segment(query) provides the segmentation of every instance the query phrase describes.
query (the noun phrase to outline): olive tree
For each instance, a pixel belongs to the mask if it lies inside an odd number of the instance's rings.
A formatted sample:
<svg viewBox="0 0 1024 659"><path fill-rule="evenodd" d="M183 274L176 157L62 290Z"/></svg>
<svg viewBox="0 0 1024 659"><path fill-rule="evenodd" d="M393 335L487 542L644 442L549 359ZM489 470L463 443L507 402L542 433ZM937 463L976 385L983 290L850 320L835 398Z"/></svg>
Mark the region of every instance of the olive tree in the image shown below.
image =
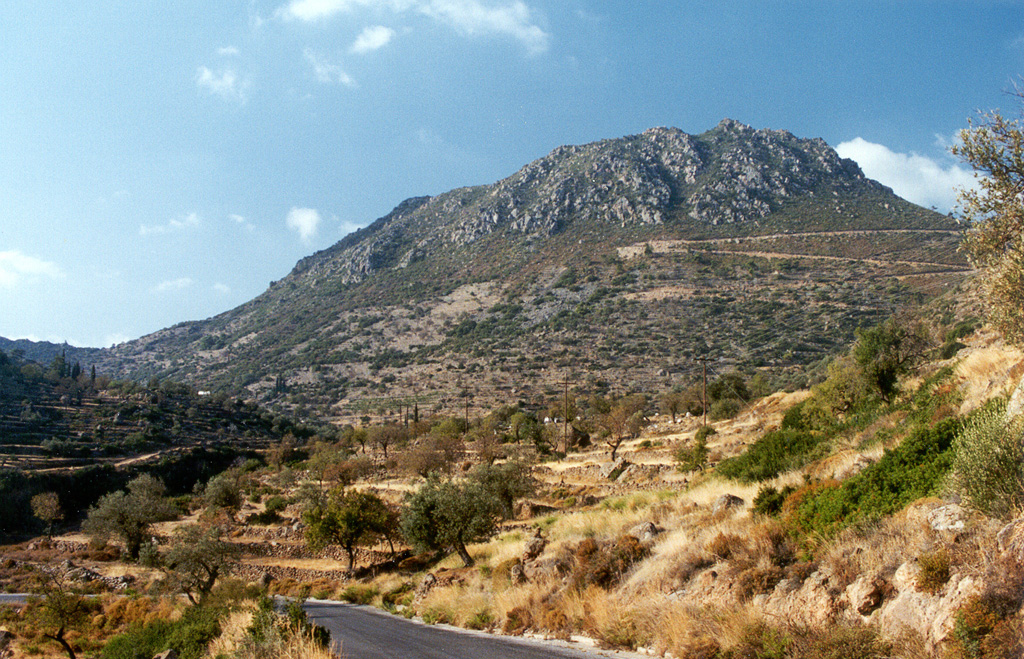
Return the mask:
<svg viewBox="0 0 1024 659"><path fill-rule="evenodd" d="M983 114L977 126L972 121L968 128L960 132L961 141L952 151L972 166L976 172L977 187L960 191L961 214L971 224L962 246L973 264L982 270L991 320L1012 340L1024 343L1024 127L1020 119L1007 119L997 112ZM1013 93L1024 109L1024 92L1018 87Z"/></svg>
<svg viewBox="0 0 1024 659"><path fill-rule="evenodd" d="M142 545L149 537L152 523L173 519L177 516L173 505L164 497L165 489L161 481L145 473L129 482L125 491L115 491L104 496L89 511L82 528L88 535L105 540L113 536L123 541L127 552L131 558L137 559Z"/></svg>
<svg viewBox="0 0 1024 659"><path fill-rule="evenodd" d="M345 492L335 491L320 505L312 506L303 513L303 520L307 526L306 537L309 546L315 549L334 544L341 546L347 554L350 572L354 570L356 550L358 546L370 544L383 537L390 541L394 526L394 516L385 502L373 493L352 491Z"/></svg>
<svg viewBox="0 0 1024 659"><path fill-rule="evenodd" d="M238 546L223 540L221 530L215 526L205 527L199 525L191 524L176 529L171 547L163 559L163 564L171 579L193 604L203 604L219 577L224 574L236 560L241 550Z"/></svg>
<svg viewBox="0 0 1024 659"><path fill-rule="evenodd" d="M481 483L473 479L460 481L446 480L431 477L415 493L408 495L401 513L400 524L403 537L418 550L442 551L452 549L458 553L467 567L474 564L465 544L485 539L494 533L501 510L500 501Z"/></svg>

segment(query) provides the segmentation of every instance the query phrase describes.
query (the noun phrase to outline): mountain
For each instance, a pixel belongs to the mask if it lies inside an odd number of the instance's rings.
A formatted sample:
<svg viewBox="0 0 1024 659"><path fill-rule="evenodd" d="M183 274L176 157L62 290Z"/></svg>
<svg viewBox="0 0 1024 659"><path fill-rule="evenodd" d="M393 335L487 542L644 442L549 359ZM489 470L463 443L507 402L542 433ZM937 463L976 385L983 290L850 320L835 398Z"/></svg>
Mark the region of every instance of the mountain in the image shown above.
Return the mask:
<svg viewBox="0 0 1024 659"><path fill-rule="evenodd" d="M269 405L282 405L301 415L346 418L390 413L413 400L438 409L557 397L565 377L581 392L604 388L658 390L684 383L702 358L719 372L736 365L777 375L820 359L848 344L858 326L875 324L897 307L942 292L963 278L968 266L956 251L960 230L955 220L904 201L818 139L800 139L785 131L758 130L728 119L699 136L657 127L633 136L559 148L498 183L405 200L389 214L299 262L292 272L249 303L204 321L183 323L110 349L101 362L106 371L137 378L172 377L215 390L243 391Z"/></svg>
<svg viewBox="0 0 1024 659"><path fill-rule="evenodd" d="M0 337L0 350L8 354L17 353L27 359L46 366L57 356L63 356L70 365L76 362L86 366L102 359L104 351L98 348L81 347L44 341L34 341L26 339L13 340Z"/></svg>

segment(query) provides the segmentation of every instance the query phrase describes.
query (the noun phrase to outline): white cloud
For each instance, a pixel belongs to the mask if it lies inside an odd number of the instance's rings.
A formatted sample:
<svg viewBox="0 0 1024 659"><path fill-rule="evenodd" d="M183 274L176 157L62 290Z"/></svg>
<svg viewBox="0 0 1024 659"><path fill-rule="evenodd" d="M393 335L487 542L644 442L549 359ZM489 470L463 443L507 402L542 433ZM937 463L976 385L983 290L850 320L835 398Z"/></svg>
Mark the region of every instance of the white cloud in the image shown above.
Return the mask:
<svg viewBox="0 0 1024 659"><path fill-rule="evenodd" d="M141 225L139 231L140 235L144 236L151 235L160 235L196 227L200 224L199 216L195 213L191 213L179 219L171 219L166 225Z"/></svg>
<svg viewBox="0 0 1024 659"><path fill-rule="evenodd" d="M231 220L236 224L251 232L255 230L255 226L246 219L245 217L238 214L229 214L228 217Z"/></svg>
<svg viewBox="0 0 1024 659"><path fill-rule="evenodd" d="M532 11L525 3L519 0L497 6L488 6L477 0L431 0L420 4L419 12L446 23L471 36L490 33L502 34L516 39L532 54L538 54L547 50L550 35L533 22Z"/></svg>
<svg viewBox="0 0 1024 659"><path fill-rule="evenodd" d="M176 279L164 281L152 288L152 292L171 292L183 290L189 287L194 283L192 279L188 277L184 277Z"/></svg>
<svg viewBox="0 0 1024 659"><path fill-rule="evenodd" d="M330 83L337 82L346 86L355 87L356 83L339 65L331 63L317 56L312 50L307 48L304 52L305 58L313 68L314 74L317 80L322 83Z"/></svg>
<svg viewBox="0 0 1024 659"><path fill-rule="evenodd" d="M286 227L297 232L303 242L309 243L312 237L316 235L321 219L319 212L314 209L293 207L288 214L286 220Z"/></svg>
<svg viewBox="0 0 1024 659"><path fill-rule="evenodd" d="M222 69L216 72L205 66L200 66L195 77L196 83L200 88L227 101L246 103L249 85L248 81L243 79L231 68Z"/></svg>
<svg viewBox="0 0 1024 659"><path fill-rule="evenodd" d="M231 288L227 285L223 283L218 282L213 285L213 289L217 292L221 294L228 294L231 292Z"/></svg>
<svg viewBox="0 0 1024 659"><path fill-rule="evenodd" d="M481 0L293 0L276 12L279 17L310 22L324 20L357 7L370 7L378 9L389 9L397 13L412 11L446 24L467 35L498 34L511 37L519 42L533 55L547 50L550 37L534 20L534 11L522 0L507 0L486 3Z"/></svg>
<svg viewBox="0 0 1024 659"><path fill-rule="evenodd" d="M41 277L52 279L59 279L64 277L62 270L55 264L27 255L15 250L0 251L0 288L12 289L26 279L35 279Z"/></svg>
<svg viewBox="0 0 1024 659"><path fill-rule="evenodd" d="M393 29L383 26L378 25L365 27L356 39L350 48L350 52L354 54L363 54L377 50L387 45L391 40L396 32Z"/></svg>
<svg viewBox="0 0 1024 659"><path fill-rule="evenodd" d="M872 143L858 137L850 141L839 144L836 149L840 156L854 160L867 176L891 187L896 194L912 202L927 207L934 207L944 213L955 207L958 189L975 187L976 182L972 171L955 164L945 165L933 159L913 153L907 154L893 152L883 145Z"/></svg>
<svg viewBox="0 0 1024 659"><path fill-rule="evenodd" d="M233 46L226 46L218 49L217 54L223 56L237 56L241 53L238 48Z"/></svg>

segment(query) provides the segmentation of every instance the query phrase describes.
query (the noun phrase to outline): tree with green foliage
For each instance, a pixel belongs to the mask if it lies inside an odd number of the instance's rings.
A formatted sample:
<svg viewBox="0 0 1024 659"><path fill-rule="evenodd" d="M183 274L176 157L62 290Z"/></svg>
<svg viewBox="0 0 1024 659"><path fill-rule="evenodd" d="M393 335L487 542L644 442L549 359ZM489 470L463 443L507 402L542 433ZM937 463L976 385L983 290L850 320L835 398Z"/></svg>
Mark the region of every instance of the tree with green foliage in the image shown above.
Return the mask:
<svg viewBox="0 0 1024 659"><path fill-rule="evenodd" d="M537 484L532 475L532 467L524 461L510 460L503 463L479 464L469 473L469 478L481 484L485 490L498 501L501 516L506 519L512 518L516 501L533 493L536 489Z"/></svg>
<svg viewBox="0 0 1024 659"><path fill-rule="evenodd" d="M238 512L243 502L242 485L242 473L236 469L230 469L215 476L208 481L203 489L203 502L208 508L225 510L233 518L234 514Z"/></svg>
<svg viewBox="0 0 1024 659"><path fill-rule="evenodd" d="M147 474L143 474L129 482L126 491L115 491L104 496L89 511L82 528L88 535L105 540L112 536L117 537L125 543L126 550L131 558L137 559L142 544L149 539L151 524L176 518L177 513L171 502L164 497L165 489L161 481Z"/></svg>
<svg viewBox="0 0 1024 659"><path fill-rule="evenodd" d="M891 402L898 389L899 378L907 373L924 358L927 352L933 345L931 334L927 327L921 320L905 315L897 315L889 318L873 328L860 331L852 353L855 360L862 369L865 376L886 403Z"/></svg>
<svg viewBox="0 0 1024 659"><path fill-rule="evenodd" d="M41 599L31 600L25 614L42 633L43 637L58 643L71 659L76 659L76 652L68 637L69 632L81 630L88 622L92 608L89 601L72 587L66 575L60 572L47 575Z"/></svg>
<svg viewBox="0 0 1024 659"><path fill-rule="evenodd" d="M38 494L32 497L30 504L34 515L47 525L46 536L48 538L52 536L54 524L64 518L64 513L61 507L59 497L56 493L51 491Z"/></svg>
<svg viewBox="0 0 1024 659"><path fill-rule="evenodd" d="M466 547L467 543L483 540L494 533L501 510L501 502L479 482L471 479L461 481L443 480L432 477L415 492L407 497L401 512L400 524L403 537L412 545L420 550L441 551L454 548L467 567L472 566L474 562Z"/></svg>
<svg viewBox="0 0 1024 659"><path fill-rule="evenodd" d="M596 422L601 429L601 433L604 441L610 450L610 457L612 461L616 460L617 452L625 440L636 437L646 424L644 412L647 402L646 397L641 394L629 394L613 400L595 400L592 406L597 412Z"/></svg>
<svg viewBox="0 0 1024 659"><path fill-rule="evenodd" d="M394 517L386 503L373 493L335 490L323 504L308 508L302 516L306 526L306 539L310 547L316 549L332 544L341 546L347 554L350 573L354 570L356 549L360 546L372 543L381 538L391 539L394 529Z"/></svg>
<svg viewBox="0 0 1024 659"><path fill-rule="evenodd" d="M1024 342L1024 127L1020 119L1007 119L997 112L983 114L980 122L960 132L961 143L952 150L975 169L977 188L960 190L960 204L963 217L971 224L962 246L974 266L982 270L990 318L1011 341ZM1024 90L1018 88L1013 93L1024 108Z"/></svg>
<svg viewBox="0 0 1024 659"><path fill-rule="evenodd" d="M221 530L215 526L204 527L196 524L191 524L176 529L171 547L163 559L163 564L171 580L193 605L202 605L213 588L218 578L227 572L232 564L236 562L240 551L238 546L223 540Z"/></svg>

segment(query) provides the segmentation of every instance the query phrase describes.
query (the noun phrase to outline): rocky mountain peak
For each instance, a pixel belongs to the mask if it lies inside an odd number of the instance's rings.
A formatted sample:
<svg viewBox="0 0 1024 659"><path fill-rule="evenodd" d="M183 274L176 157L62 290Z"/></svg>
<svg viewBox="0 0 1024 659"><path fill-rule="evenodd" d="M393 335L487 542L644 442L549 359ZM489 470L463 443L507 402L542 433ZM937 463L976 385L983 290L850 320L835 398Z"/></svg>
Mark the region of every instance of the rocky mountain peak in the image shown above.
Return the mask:
<svg viewBox="0 0 1024 659"><path fill-rule="evenodd" d="M844 160L821 139L799 139L786 131L756 129L727 117L710 131L695 137L675 128L655 127L637 135L585 144L561 146L496 184L454 190L436 197L409 199L385 217L321 253L303 261L297 270L319 267L346 281L359 281L380 268L404 267L437 251L465 246L499 232L514 236L552 236L573 225L608 224L622 228L692 222L706 226L729 225L762 220L794 197L827 190L849 192L858 187L875 187L852 161Z"/></svg>

